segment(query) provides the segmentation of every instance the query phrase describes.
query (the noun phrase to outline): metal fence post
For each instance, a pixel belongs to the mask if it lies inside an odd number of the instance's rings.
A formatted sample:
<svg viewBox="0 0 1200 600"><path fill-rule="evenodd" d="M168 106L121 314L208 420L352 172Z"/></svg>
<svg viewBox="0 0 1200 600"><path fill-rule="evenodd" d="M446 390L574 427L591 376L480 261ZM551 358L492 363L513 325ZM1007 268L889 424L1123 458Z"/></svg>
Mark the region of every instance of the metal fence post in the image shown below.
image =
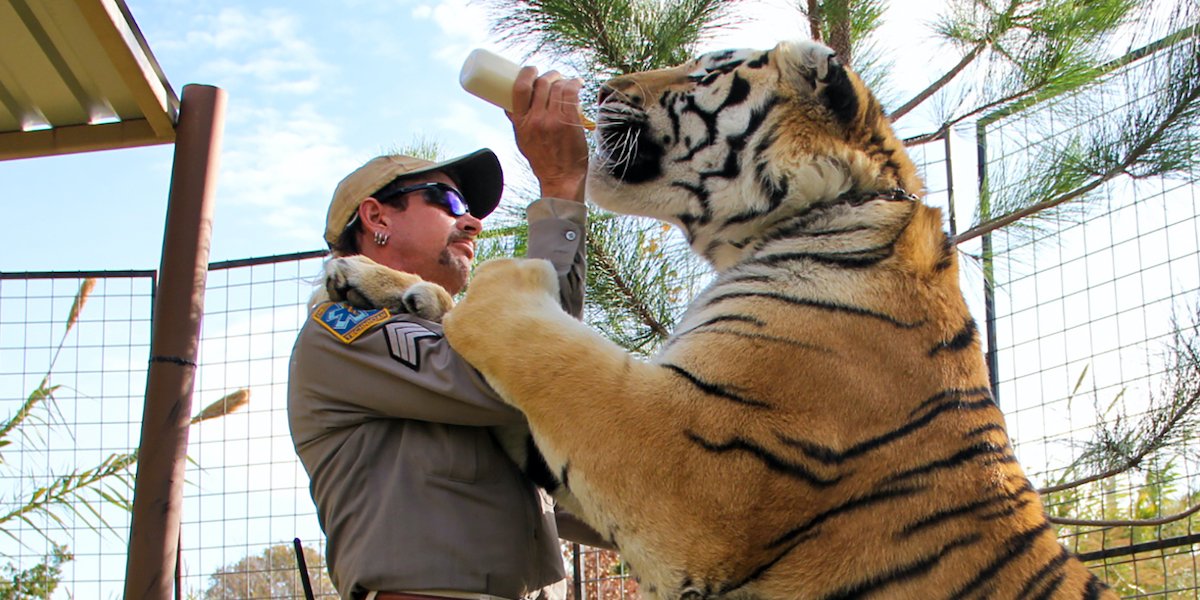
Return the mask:
<svg viewBox="0 0 1200 600"><path fill-rule="evenodd" d="M981 247L984 282L985 324L985 332L987 343L986 361L988 366L989 382L994 402L999 408L1000 402L998 391L998 363L994 285L994 261L992 241L992 235L989 231L983 235L981 241ZM976 129L976 141L978 156L977 163L980 210L980 222L986 222L990 217L990 203L987 196L987 156L986 123L978 122Z"/></svg>

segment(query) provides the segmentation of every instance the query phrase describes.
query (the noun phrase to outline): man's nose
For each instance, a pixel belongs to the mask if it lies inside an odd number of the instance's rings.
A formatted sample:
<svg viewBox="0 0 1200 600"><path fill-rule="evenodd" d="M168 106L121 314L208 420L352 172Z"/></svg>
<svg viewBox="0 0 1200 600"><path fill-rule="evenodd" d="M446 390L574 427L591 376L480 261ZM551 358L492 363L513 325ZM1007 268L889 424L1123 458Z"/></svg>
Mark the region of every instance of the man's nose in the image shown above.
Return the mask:
<svg viewBox="0 0 1200 600"><path fill-rule="evenodd" d="M459 230L469 233L473 237L479 234L482 230L482 224L481 220L468 213L458 217L456 224Z"/></svg>

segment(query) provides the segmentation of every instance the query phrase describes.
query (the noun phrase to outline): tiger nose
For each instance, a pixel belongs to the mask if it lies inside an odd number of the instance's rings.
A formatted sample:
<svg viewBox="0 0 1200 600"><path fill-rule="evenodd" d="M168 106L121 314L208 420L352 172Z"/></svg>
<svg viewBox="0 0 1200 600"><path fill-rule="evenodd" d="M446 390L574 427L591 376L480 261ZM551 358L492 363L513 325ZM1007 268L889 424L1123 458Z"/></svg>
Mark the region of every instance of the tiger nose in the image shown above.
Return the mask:
<svg viewBox="0 0 1200 600"><path fill-rule="evenodd" d="M597 105L603 105L607 99L615 94L619 94L625 102L634 105L640 105L642 101L641 97L632 91L636 89L636 84L630 79L626 77L617 77L610 80L601 86L597 96Z"/></svg>

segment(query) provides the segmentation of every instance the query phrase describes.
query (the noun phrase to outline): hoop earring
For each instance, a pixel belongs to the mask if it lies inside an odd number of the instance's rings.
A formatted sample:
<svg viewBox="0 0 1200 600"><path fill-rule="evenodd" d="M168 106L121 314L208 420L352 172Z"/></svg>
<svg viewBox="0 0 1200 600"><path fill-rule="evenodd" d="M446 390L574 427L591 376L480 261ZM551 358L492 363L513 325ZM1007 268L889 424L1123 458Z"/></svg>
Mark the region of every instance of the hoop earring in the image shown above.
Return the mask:
<svg viewBox="0 0 1200 600"><path fill-rule="evenodd" d="M374 234L374 241L378 246L382 246L386 245L389 239L389 235L381 231L375 231Z"/></svg>

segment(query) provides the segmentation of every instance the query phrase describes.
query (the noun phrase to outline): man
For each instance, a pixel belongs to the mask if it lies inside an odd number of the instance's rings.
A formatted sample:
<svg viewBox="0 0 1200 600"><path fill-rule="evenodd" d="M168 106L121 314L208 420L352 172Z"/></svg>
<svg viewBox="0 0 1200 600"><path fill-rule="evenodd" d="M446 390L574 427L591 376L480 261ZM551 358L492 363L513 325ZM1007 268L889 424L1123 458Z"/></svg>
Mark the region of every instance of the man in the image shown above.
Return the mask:
<svg viewBox="0 0 1200 600"><path fill-rule="evenodd" d="M546 596L543 589L564 579L554 515L544 498L499 449L488 427L523 423L520 413L501 401L480 376L446 344L439 325L408 314L354 310L340 304L323 304L305 323L294 346L289 377L289 419L295 448L311 478L310 488L328 544L327 559L332 579L343 598L377 600L436 597L514 600ZM492 151L483 150L438 164L403 156L377 157L346 177L337 187L329 209L325 238L336 256L360 254L390 268L415 274L455 294L465 288L482 220L498 205L502 188L501 167ZM550 259L558 270L565 309L579 315L582 309L585 216L583 189L588 152L578 114L580 82L525 67L514 85L514 112L510 114L518 146L540 183L542 198L526 209L530 225L529 256ZM582 527L573 538L590 541Z"/></svg>

